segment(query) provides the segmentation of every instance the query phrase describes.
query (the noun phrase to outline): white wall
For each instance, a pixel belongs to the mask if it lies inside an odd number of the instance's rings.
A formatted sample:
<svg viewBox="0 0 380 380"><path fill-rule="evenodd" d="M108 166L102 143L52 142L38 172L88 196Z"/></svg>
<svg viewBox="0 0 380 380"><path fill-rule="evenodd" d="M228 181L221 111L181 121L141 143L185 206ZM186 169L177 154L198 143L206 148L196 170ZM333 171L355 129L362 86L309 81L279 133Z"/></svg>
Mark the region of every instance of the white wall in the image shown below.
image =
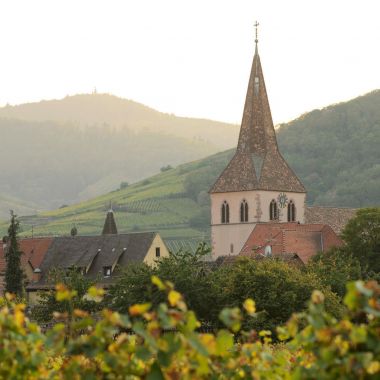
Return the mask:
<svg viewBox="0 0 380 380"><path fill-rule="evenodd" d="M237 255L257 222L269 222L269 206L272 199L277 200L278 195L282 192L276 191L263 191L258 191L233 192L227 193L215 193L211 194L211 230L212 252L214 258L224 255L232 254ZM304 224L305 201L306 193L298 193L284 192L287 196L289 201L293 200L296 210L296 220ZM248 223L240 223L240 204L244 198L248 204L249 210L249 216ZM230 224L221 224L221 208L224 201L228 201L230 212ZM280 214L279 222L287 222L287 206L283 209L279 208ZM233 252L231 252L231 244L233 244Z"/></svg>

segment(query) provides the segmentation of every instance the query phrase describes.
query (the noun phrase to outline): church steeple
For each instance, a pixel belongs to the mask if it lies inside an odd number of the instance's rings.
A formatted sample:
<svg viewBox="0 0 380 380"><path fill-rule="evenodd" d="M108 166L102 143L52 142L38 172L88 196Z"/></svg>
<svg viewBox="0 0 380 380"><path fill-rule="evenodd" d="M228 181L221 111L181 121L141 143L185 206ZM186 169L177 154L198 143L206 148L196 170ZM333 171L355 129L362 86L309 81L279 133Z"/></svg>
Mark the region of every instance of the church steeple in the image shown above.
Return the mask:
<svg viewBox="0 0 380 380"><path fill-rule="evenodd" d="M256 25L255 52L251 69L241 126L237 149L233 158L211 189L210 193L256 190L267 190L301 192L305 192L304 186L287 164L279 152L268 98L258 49L257 24Z"/></svg>
<svg viewBox="0 0 380 380"><path fill-rule="evenodd" d="M111 205L110 208L108 212L107 213L103 229L102 234L103 235L108 235L117 234L117 228L112 207Z"/></svg>

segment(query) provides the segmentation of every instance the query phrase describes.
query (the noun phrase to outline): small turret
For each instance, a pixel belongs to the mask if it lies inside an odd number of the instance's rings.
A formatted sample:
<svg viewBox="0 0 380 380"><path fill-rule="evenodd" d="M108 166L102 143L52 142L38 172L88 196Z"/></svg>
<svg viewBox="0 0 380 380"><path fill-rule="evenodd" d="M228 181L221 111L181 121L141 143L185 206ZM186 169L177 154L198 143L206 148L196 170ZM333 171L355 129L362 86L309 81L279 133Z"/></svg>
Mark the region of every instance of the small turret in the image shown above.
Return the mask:
<svg viewBox="0 0 380 380"><path fill-rule="evenodd" d="M111 206L109 210L107 213L103 229L102 234L103 235L114 235L118 233L113 211L112 207Z"/></svg>

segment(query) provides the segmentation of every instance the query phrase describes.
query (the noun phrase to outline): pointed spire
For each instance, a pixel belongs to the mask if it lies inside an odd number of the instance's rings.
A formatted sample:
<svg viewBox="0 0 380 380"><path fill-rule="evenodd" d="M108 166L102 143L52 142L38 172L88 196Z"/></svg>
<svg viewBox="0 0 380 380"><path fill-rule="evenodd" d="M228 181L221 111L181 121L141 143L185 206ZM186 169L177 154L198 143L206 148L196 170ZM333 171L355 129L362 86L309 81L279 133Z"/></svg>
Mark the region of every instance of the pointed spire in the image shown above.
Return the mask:
<svg viewBox="0 0 380 380"><path fill-rule="evenodd" d="M304 186L287 164L279 151L263 74L258 48L258 21L255 25L255 51L252 64L248 86L236 154L211 189L211 193L216 192L244 191L261 189L266 190L305 192Z"/></svg>
<svg viewBox="0 0 380 380"><path fill-rule="evenodd" d="M112 203L110 201L110 208L108 212L107 213L103 229L102 234L103 235L108 235L117 234L117 228L112 207Z"/></svg>
<svg viewBox="0 0 380 380"><path fill-rule="evenodd" d="M244 152L253 154L262 157L269 151L277 150L277 143L267 94L265 84L260 58L258 51L258 41L257 28L259 24L256 21L255 26L256 30L255 41L255 52L252 65L246 97L238 145L238 150Z"/></svg>

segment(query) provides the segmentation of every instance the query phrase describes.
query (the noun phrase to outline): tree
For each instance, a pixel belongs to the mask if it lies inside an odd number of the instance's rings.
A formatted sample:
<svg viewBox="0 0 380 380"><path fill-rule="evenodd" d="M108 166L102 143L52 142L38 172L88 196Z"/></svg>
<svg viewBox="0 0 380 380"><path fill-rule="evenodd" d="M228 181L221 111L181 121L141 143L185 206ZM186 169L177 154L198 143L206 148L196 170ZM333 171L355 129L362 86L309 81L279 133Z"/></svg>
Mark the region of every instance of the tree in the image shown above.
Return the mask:
<svg viewBox="0 0 380 380"><path fill-rule="evenodd" d="M73 298L69 301L58 301L56 297L57 291L55 288L50 290L39 292L39 304L32 308L32 317L39 322L49 322L53 317L53 313L56 312L72 314L74 309L79 309L92 313L101 309L101 304L84 297L89 289L96 284L96 279L91 279L85 278L78 268L72 268L66 272L61 270L53 269L48 275L48 283L56 285L57 284L61 284L71 292L73 292Z"/></svg>
<svg viewBox="0 0 380 380"><path fill-rule="evenodd" d="M73 237L75 237L78 233L77 227L75 225L71 228L70 235Z"/></svg>
<svg viewBox="0 0 380 380"><path fill-rule="evenodd" d="M212 283L212 278L211 271L208 264L203 261L204 256L209 253L209 249L201 243L195 253L181 251L176 253L170 253L169 257L164 257L158 260L154 268L142 263L130 265L124 270L118 282L110 289L106 297L106 304L111 305L112 309L125 313L130 306L136 303L142 303L150 301L156 306L163 301L163 295L151 282L151 276L155 275L166 281L170 281L175 284L177 290L182 293L188 305L193 308L199 318L203 321L218 320L218 315L219 309L213 313L215 302L215 298L213 294L215 289Z"/></svg>
<svg viewBox="0 0 380 380"><path fill-rule="evenodd" d="M359 210L354 218L349 221L342 233L342 237L347 245L347 250L355 257L359 260L363 268L368 274L371 272L380 273L380 208L367 208Z"/></svg>
<svg viewBox="0 0 380 380"><path fill-rule="evenodd" d="M221 267L217 274L216 286L219 290L218 295L219 300L215 300L219 308L228 307L236 307L249 298L255 299L258 316L249 322L249 327L256 329L274 330L276 326L285 323L294 312L300 312L305 310L309 299L314 289L322 290L326 298L326 306L331 313L337 316L341 314L342 309L339 298L323 285L314 274L304 272L292 265L276 259L264 259L260 260L248 258L239 258L232 264Z"/></svg>
<svg viewBox="0 0 380 380"><path fill-rule="evenodd" d="M113 309L125 313L132 304L151 302L155 306L163 301L161 292L153 286L150 280L151 276L155 275L163 280L172 282L202 323L208 326L216 327L220 326L219 311L226 307L236 307L249 298L255 299L259 315L249 323L256 329L274 329L276 325L286 322L293 312L305 311L307 301L314 289L319 289L325 292L328 310L338 317L342 309L339 297L331 292L328 286L323 284L314 273L308 273L281 261L272 259L258 260L247 258L238 258L235 262L219 266L214 263L207 263L203 259L208 250L201 246L196 254L185 252L171 253L169 257L161 258L153 268L142 263L127 267L124 273L116 284L108 292L106 302Z"/></svg>
<svg viewBox="0 0 380 380"><path fill-rule="evenodd" d="M12 211L10 212L11 216L10 225L8 229L8 233L7 246L5 253L6 264L5 279L5 291L11 293L15 294L20 297L22 296L23 292L23 285L24 275L21 266L21 255L22 253L19 248L18 238L18 234L20 229L19 222L16 215Z"/></svg>
<svg viewBox="0 0 380 380"><path fill-rule="evenodd" d="M314 274L325 287L330 287L332 291L338 295L342 299L346 292L346 283L353 280L358 280L362 278L361 266L359 260L349 252L348 252L346 247L341 247L339 248L334 248L327 252L318 254L311 259L305 268L306 272Z"/></svg>

